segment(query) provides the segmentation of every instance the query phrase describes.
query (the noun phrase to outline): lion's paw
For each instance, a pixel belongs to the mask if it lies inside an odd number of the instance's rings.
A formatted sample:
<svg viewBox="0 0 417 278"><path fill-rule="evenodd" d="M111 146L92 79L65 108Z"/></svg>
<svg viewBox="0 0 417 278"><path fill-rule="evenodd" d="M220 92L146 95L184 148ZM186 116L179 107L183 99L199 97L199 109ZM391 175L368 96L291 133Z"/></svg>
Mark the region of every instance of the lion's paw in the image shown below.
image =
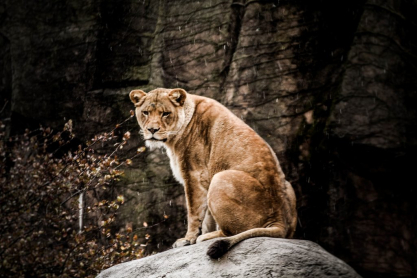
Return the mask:
<svg viewBox="0 0 417 278"><path fill-rule="evenodd" d="M176 248L186 246L192 244L192 242L189 242L191 241L184 238L182 238L178 239L173 245L173 248Z"/></svg>
<svg viewBox="0 0 417 278"><path fill-rule="evenodd" d="M203 235L202 235L198 236L198 237L196 241L196 243L199 243L208 239Z"/></svg>

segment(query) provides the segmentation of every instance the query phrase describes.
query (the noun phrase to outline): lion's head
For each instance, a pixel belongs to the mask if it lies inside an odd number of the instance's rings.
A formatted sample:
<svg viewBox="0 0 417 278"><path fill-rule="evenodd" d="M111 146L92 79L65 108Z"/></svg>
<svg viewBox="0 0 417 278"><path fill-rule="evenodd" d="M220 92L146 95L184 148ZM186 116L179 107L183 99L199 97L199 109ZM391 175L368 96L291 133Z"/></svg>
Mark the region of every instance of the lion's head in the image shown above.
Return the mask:
<svg viewBox="0 0 417 278"><path fill-rule="evenodd" d="M146 93L141 90L134 90L130 92L130 98L136 108L136 116L144 137L148 146L160 146L162 142L167 142L176 135L183 125L185 121L185 113L184 104L188 94L182 89L165 89L159 88Z"/></svg>

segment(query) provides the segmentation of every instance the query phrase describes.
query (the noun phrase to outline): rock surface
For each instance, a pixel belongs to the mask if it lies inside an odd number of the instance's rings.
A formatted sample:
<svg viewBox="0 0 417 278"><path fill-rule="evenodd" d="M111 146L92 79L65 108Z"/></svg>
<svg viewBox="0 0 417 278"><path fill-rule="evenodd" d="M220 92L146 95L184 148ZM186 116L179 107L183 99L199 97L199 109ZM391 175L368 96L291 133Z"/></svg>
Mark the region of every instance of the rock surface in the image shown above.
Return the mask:
<svg viewBox="0 0 417 278"><path fill-rule="evenodd" d="M310 241L267 238L252 238L242 242L231 250L222 258L218 260L210 259L206 254L207 248L214 240L203 242L199 244L171 250L141 259L120 264L112 267L99 274L97 278L125 278L141 277L145 278L170 277L179 277L183 278L190 277L221 277L225 278L240 277L335 277L351 278L360 277L352 268L323 249L318 245Z"/></svg>

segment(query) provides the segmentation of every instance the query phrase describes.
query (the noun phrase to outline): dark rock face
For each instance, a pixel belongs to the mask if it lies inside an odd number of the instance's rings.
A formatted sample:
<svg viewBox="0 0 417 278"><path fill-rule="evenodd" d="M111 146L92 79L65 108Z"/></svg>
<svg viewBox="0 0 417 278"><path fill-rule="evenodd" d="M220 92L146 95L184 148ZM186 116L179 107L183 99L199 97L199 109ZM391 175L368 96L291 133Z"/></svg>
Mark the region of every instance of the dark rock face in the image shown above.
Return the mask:
<svg viewBox="0 0 417 278"><path fill-rule="evenodd" d="M127 118L132 107L127 95L133 87L148 90L158 87L181 87L190 92L214 98L223 103L252 127L272 146L297 193L299 212L298 238L316 241L329 251L347 262L365 276L390 277L415 277L417 273L417 218L416 191L413 186L417 140L417 90L417 41L416 2L403 0L306 1L219 1L171 1L127 0L114 2L99 0L77 1L41 1L5 0L0 5L0 108L2 119L11 117L12 133L39 124L58 126L71 118L81 141ZM137 160L134 168L127 169L125 182L119 189L128 200L119 219L121 223L132 222L135 229L145 221L156 225L145 232L152 235L154 241L149 251L163 251L186 229L183 190L172 178L166 156L156 149ZM139 129L133 121L128 124L135 134ZM138 135L130 148L142 144ZM171 216L164 221L163 214Z"/></svg>
<svg viewBox="0 0 417 278"><path fill-rule="evenodd" d="M352 268L326 251L316 244L309 241L265 238L251 238L240 243L220 259L216 260L211 259L205 254L208 247L213 240L188 247L178 248L141 259L132 261L114 266L100 273L96 278L149 277L223 277L231 278L236 277L342 277L348 278L360 277Z"/></svg>

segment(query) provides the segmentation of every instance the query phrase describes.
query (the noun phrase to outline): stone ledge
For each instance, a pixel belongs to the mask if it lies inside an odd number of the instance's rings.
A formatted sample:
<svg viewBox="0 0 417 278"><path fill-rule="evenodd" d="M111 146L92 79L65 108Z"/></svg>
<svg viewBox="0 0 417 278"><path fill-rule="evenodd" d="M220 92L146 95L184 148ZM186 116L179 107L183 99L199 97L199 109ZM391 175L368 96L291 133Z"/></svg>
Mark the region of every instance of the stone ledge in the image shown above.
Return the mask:
<svg viewBox="0 0 417 278"><path fill-rule="evenodd" d="M219 260L210 259L206 254L207 248L216 239L190 246L170 250L154 255L114 266L100 273L96 278L118 278L130 277L170 278L179 277L183 278L208 277L221 277L225 278L242 277L346 277L360 277L352 268L342 261L335 257L313 242L302 240L293 240L261 237L248 239L238 244Z"/></svg>

